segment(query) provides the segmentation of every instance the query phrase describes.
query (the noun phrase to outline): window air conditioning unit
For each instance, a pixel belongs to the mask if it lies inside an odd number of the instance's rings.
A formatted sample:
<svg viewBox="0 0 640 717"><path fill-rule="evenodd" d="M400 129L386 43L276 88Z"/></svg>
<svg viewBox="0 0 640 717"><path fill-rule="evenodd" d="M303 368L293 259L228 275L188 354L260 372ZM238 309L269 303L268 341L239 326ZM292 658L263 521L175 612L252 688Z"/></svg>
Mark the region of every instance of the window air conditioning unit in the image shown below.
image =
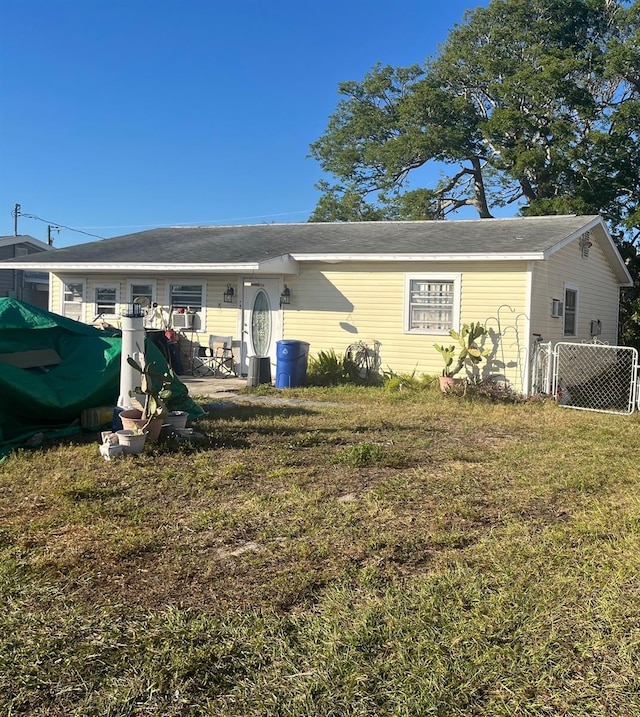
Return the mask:
<svg viewBox="0 0 640 717"><path fill-rule="evenodd" d="M195 314L191 313L175 313L175 311L172 315L172 325L173 329L188 329L192 327Z"/></svg>
<svg viewBox="0 0 640 717"><path fill-rule="evenodd" d="M564 306L562 301L558 299L552 299L551 317L556 318L562 317L564 310Z"/></svg>

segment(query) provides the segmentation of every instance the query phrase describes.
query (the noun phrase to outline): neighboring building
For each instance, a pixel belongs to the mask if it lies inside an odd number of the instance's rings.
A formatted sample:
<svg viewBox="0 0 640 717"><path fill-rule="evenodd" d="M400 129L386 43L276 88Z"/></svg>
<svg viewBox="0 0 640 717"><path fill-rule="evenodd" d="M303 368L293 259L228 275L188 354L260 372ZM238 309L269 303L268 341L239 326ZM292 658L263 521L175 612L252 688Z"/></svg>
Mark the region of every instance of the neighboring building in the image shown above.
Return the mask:
<svg viewBox="0 0 640 717"><path fill-rule="evenodd" d="M41 308L47 308L49 296L49 278L48 273L29 269L23 270L17 269L0 269L0 296L15 298ZM0 261L6 259L21 258L52 249L52 247L28 235L20 235L16 236L0 236Z"/></svg>
<svg viewBox="0 0 640 717"><path fill-rule="evenodd" d="M233 335L237 363L245 373L249 356L269 356L274 364L278 339L308 340L311 354L332 349L341 354L351 342L362 340L378 347L380 366L398 372L440 374L442 361L432 344L447 342L449 330L477 320L486 326L491 354L482 366L483 375L504 376L517 390L528 390L530 350L540 334L547 341L599 339L617 343L620 288L633 282L600 216L550 216L542 217L448 221L276 224L221 227L163 228L55 250L42 257L27 257L11 262L20 268L52 272L50 307L52 311L90 323L100 316L115 322L124 305L136 298L148 305L148 326L179 329L184 339L206 344L209 334Z"/></svg>

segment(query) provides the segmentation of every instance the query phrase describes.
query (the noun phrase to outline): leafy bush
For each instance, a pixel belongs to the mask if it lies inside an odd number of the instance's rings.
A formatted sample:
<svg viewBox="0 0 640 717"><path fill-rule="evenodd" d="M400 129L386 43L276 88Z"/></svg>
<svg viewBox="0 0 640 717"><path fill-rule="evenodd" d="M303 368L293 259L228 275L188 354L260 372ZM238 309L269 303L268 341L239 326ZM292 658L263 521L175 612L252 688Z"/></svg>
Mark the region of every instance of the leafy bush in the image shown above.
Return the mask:
<svg viewBox="0 0 640 717"><path fill-rule="evenodd" d="M328 351L321 351L315 356L310 358L307 373L306 384L313 386L332 386L344 384L350 382L350 373L345 366L344 358L338 355L332 349Z"/></svg>
<svg viewBox="0 0 640 717"><path fill-rule="evenodd" d="M424 374L419 377L415 376L415 371L410 374L396 373L390 369L384 373L384 382L383 384L385 391L392 393L401 392L415 392L428 390L437 385L438 377L426 374Z"/></svg>
<svg viewBox="0 0 640 717"><path fill-rule="evenodd" d="M348 351L344 356L336 354L335 350L321 351L316 356L309 359L306 384L312 386L334 386L347 384L366 385L379 385L383 378L371 367L371 360L367 354L366 344L360 343L357 351Z"/></svg>

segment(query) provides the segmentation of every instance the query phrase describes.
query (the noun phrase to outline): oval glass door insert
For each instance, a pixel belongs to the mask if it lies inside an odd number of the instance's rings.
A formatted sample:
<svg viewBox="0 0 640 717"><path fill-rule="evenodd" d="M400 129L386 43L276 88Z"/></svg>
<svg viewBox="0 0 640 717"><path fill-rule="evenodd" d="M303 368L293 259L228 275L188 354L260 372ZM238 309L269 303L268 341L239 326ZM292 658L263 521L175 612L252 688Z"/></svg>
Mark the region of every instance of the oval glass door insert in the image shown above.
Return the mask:
<svg viewBox="0 0 640 717"><path fill-rule="evenodd" d="M253 348L257 356L262 357L267 356L270 342L271 320L270 309L268 297L265 291L261 289L256 294L252 309L251 328L251 333Z"/></svg>

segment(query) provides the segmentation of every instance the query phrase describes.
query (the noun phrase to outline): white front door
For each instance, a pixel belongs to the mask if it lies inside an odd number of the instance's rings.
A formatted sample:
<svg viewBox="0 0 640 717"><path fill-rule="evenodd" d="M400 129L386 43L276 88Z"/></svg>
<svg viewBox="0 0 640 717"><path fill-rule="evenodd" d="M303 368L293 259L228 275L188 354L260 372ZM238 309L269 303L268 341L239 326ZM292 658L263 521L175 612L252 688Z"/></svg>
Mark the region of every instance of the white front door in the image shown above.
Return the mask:
<svg viewBox="0 0 640 717"><path fill-rule="evenodd" d="M277 279L248 278L243 281L242 316L242 373L246 374L248 370L248 358L252 356L269 357L271 365L271 374L275 378L276 354L276 342L282 338L282 321L280 305L281 281Z"/></svg>

